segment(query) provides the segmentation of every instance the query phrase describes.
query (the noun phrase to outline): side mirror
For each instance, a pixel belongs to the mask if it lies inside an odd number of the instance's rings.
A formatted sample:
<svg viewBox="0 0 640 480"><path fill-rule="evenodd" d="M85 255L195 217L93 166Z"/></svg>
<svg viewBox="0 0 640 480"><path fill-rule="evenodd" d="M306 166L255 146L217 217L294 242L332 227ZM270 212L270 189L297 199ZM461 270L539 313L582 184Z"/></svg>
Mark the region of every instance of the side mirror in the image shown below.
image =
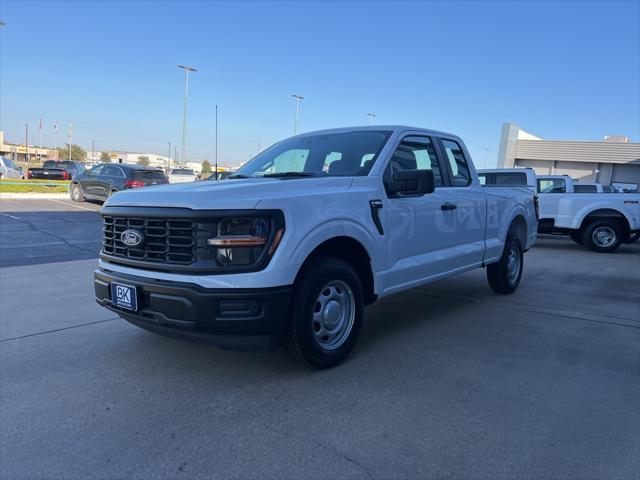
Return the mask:
<svg viewBox="0 0 640 480"><path fill-rule="evenodd" d="M432 170L402 170L394 173L392 180L385 183L386 190L390 195L397 196L419 196L434 192L435 188L434 174Z"/></svg>

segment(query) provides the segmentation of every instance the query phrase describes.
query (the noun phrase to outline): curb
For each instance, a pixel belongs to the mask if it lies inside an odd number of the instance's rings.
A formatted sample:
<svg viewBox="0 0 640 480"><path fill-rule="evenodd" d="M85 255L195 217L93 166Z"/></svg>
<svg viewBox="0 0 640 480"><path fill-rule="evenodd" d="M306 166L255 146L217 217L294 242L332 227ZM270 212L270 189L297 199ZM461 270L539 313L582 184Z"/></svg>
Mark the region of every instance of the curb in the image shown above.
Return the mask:
<svg viewBox="0 0 640 480"><path fill-rule="evenodd" d="M7 199L68 199L70 194L66 193L0 193L0 200Z"/></svg>

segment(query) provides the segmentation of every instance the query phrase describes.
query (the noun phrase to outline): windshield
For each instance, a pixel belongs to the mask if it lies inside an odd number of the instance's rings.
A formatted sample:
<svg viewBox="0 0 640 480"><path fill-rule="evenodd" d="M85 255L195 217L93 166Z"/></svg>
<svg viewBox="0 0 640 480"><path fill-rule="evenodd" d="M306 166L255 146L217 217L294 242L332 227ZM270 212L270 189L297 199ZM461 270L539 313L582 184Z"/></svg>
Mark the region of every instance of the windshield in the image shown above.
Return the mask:
<svg viewBox="0 0 640 480"><path fill-rule="evenodd" d="M170 174L175 175L191 175L191 176L195 175L194 170L190 169L172 169L170 173Z"/></svg>
<svg viewBox="0 0 640 480"><path fill-rule="evenodd" d="M332 133L294 137L278 143L258 155L237 171L231 178L274 176L290 177L307 176L363 176L368 174L376 159L390 135L390 131L356 131L344 133Z"/></svg>

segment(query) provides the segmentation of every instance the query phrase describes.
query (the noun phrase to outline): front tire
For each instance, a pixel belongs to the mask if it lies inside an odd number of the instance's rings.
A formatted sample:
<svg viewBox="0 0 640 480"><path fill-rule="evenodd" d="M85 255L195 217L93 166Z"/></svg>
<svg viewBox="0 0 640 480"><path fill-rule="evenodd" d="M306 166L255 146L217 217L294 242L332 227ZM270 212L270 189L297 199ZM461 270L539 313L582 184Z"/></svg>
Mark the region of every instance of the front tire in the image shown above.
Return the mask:
<svg viewBox="0 0 640 480"><path fill-rule="evenodd" d="M283 345L286 352L295 359L303 362L316 369L327 369L338 365L343 362L352 350L357 340L362 324L364 312L364 298L360 279L351 265L339 259L323 257L318 259L305 270L295 286L289 320L286 327Z"/></svg>
<svg viewBox="0 0 640 480"><path fill-rule="evenodd" d="M523 270L523 248L518 238L510 234L507 237L504 250L500 260L487 266L487 277L489 285L496 293L505 294L511 294L516 290L520 282Z"/></svg>
<svg viewBox="0 0 640 480"><path fill-rule="evenodd" d="M70 196L73 201L78 202L84 202L85 198L82 192L82 190L79 184L75 183L71 185L70 190Z"/></svg>
<svg viewBox="0 0 640 480"><path fill-rule="evenodd" d="M609 220L597 220L587 226L582 233L582 238L583 244L595 252L604 253L614 253L619 247L622 240L622 232L618 224Z"/></svg>

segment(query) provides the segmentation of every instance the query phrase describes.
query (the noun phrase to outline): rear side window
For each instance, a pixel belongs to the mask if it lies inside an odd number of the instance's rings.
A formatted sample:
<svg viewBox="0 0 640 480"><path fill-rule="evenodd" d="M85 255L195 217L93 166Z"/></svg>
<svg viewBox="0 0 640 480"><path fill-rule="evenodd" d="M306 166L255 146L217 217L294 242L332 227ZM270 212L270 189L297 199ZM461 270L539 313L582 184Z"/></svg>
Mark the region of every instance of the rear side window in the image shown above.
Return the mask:
<svg viewBox="0 0 640 480"><path fill-rule="evenodd" d="M159 180L166 179L165 175L162 171L156 170L134 170L132 176L132 178L136 180Z"/></svg>
<svg viewBox="0 0 640 480"><path fill-rule="evenodd" d="M514 186L527 186L527 177L525 173L517 172L509 173L506 172L502 173L478 173L481 185L491 185Z"/></svg>
<svg viewBox="0 0 640 480"><path fill-rule="evenodd" d="M452 186L468 186L471 182L471 176L468 164L461 147L456 141L442 139L442 144L444 148L446 158L450 166L452 175Z"/></svg>
<svg viewBox="0 0 640 480"><path fill-rule="evenodd" d="M407 170L432 170L434 175L434 183L436 187L442 186L442 173L437 158L434 146L430 138L417 136L410 136L404 138L395 151L384 173L385 181L389 181L393 179L393 174L398 171Z"/></svg>
<svg viewBox="0 0 640 480"><path fill-rule="evenodd" d="M564 179L558 178L556 179L540 179L537 181L538 185L538 193L566 193L566 183Z"/></svg>
<svg viewBox="0 0 640 480"><path fill-rule="evenodd" d="M124 177L124 175L122 171L119 167L111 165L106 165L102 171L102 175L116 177Z"/></svg>
<svg viewBox="0 0 640 480"><path fill-rule="evenodd" d="M597 193L597 187L594 185L574 185L574 192L577 193Z"/></svg>

